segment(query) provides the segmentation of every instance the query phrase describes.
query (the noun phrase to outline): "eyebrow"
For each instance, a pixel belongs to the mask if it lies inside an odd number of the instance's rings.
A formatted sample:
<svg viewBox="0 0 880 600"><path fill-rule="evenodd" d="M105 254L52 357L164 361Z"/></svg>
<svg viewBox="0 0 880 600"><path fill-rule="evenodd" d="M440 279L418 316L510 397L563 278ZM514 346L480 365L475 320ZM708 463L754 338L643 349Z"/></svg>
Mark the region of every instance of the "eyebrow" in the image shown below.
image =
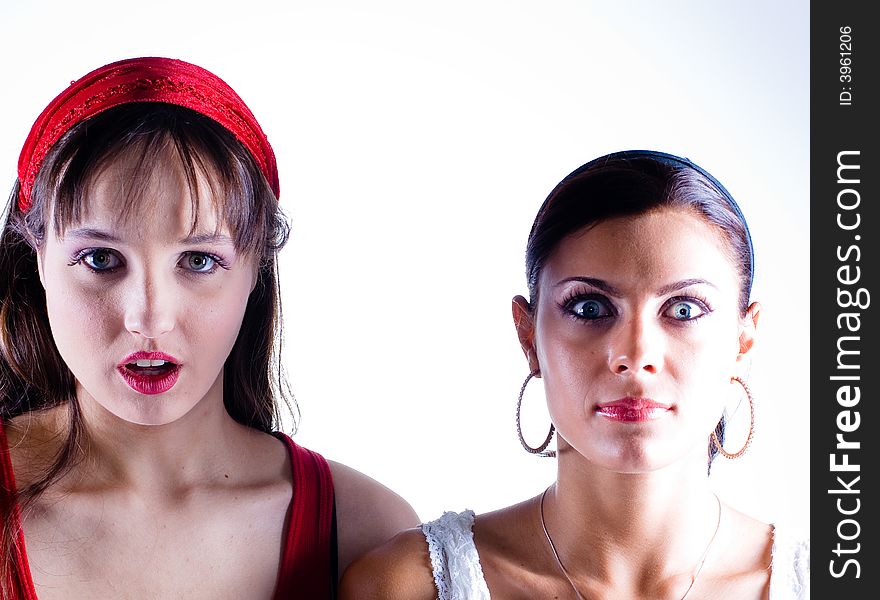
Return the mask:
<svg viewBox="0 0 880 600"><path fill-rule="evenodd" d="M610 295L619 297L623 295L621 291L604 280L590 277L569 277L559 281L554 287L558 287L570 282L578 282L585 283L602 291ZM707 280L700 278L690 278L666 284L657 290L656 295L661 296L695 285L707 285L717 289L717 286Z"/></svg>
<svg viewBox="0 0 880 600"><path fill-rule="evenodd" d="M65 237L84 238L96 239L113 242L121 242L119 238L108 232L93 228L78 228L80 229L69 230L65 233Z"/></svg>
<svg viewBox="0 0 880 600"><path fill-rule="evenodd" d="M86 238L119 243L123 241L112 233L102 230L89 227L70 230L64 235L76 238ZM232 238L224 233L210 233L194 234L181 239L178 243L183 245L188 244L219 243L222 244L234 245Z"/></svg>
<svg viewBox="0 0 880 600"><path fill-rule="evenodd" d="M660 296L695 285L707 285L716 289L718 289L716 285L707 280L700 278L691 278L668 284L662 287L657 291L657 295Z"/></svg>
<svg viewBox="0 0 880 600"><path fill-rule="evenodd" d="M613 296L622 296L622 293L616 288L604 280L588 277L568 277L570 278L565 278L556 283L554 287L558 287L570 282L578 282L585 283L592 286Z"/></svg>
<svg viewBox="0 0 880 600"><path fill-rule="evenodd" d="M232 238L228 235L215 232L213 233L206 233L190 235L180 241L179 244L191 244L216 243L234 245Z"/></svg>

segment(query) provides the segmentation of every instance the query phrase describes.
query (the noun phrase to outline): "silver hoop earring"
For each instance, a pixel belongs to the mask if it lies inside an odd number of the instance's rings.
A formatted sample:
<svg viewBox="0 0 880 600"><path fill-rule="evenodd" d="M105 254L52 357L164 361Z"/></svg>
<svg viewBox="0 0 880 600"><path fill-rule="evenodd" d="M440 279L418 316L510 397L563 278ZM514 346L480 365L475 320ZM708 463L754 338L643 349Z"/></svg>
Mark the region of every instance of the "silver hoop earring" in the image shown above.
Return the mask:
<svg viewBox="0 0 880 600"><path fill-rule="evenodd" d="M741 457L747 450L752 440L754 432L755 417L753 396L747 384L739 377L735 376L730 381L737 381L743 388L746 394L749 403L750 415L750 425L748 435L744 444L740 450L734 453L730 453L724 449L714 430L711 435L712 440L719 453L728 459L735 459Z"/></svg>
<svg viewBox="0 0 880 600"><path fill-rule="evenodd" d="M533 377L540 372L536 370L529 374L522 385L518 398L516 409L516 427L519 440L525 450L532 454L544 457L556 457L556 450L546 450L552 440L555 430L555 426L551 423L548 434L544 442L536 448L529 446L523 436L521 426L521 406L525 390L528 384Z"/></svg>

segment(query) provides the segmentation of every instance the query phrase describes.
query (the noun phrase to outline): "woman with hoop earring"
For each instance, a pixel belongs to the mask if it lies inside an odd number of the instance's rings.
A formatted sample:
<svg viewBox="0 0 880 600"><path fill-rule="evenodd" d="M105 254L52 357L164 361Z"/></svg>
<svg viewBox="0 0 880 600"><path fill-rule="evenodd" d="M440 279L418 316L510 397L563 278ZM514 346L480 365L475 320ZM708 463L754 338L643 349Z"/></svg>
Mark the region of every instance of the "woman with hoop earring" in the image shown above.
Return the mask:
<svg viewBox="0 0 880 600"><path fill-rule="evenodd" d="M706 474L718 453L731 459L743 455L753 435L754 405L746 378L761 308L750 296L754 265L751 237L741 210L727 191L711 174L687 159L655 151L623 151L592 160L562 180L541 206L529 235L526 256L529 297L513 298L513 318L529 372L518 397L517 417L527 385L539 378L543 383L551 421L547 437L535 446L525 441L517 418L517 432L527 452L557 457L557 480L530 500L486 514L448 512L437 520L403 533L352 566L343 580L342 598L473 600L517 598L696 600L776 600L809 598L809 544L782 528L758 521L727 506L712 490ZM725 438L725 408L746 397L749 405L749 434L738 444ZM556 432L556 451L548 449Z"/></svg>

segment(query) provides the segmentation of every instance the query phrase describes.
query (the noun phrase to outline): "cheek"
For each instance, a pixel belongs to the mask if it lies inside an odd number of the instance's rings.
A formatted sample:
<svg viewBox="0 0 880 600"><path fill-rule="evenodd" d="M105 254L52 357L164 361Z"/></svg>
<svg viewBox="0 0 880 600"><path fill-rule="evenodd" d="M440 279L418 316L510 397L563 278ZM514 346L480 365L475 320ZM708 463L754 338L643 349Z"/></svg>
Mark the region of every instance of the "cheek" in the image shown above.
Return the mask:
<svg viewBox="0 0 880 600"><path fill-rule="evenodd" d="M557 307L542 299L537 311L535 335L536 348L542 371L555 371L569 368L573 365L586 363L589 357L594 357L599 354L594 343L595 333L590 327L577 322L559 312Z"/></svg>
<svg viewBox="0 0 880 600"><path fill-rule="evenodd" d="M537 352L551 414L563 421L568 417L581 421L585 408L602 396L604 388L598 384L611 376L600 330L575 322L571 319L557 315L552 315L541 320L538 326L536 339Z"/></svg>
<svg viewBox="0 0 880 600"><path fill-rule="evenodd" d="M695 409L694 416L703 415L699 419L714 426L729 398L731 387L729 382L735 371L738 343L735 329L727 327L718 327L711 331L702 332L700 336L695 336L682 343L670 356L667 366L678 384L683 403L687 402Z"/></svg>
<svg viewBox="0 0 880 600"><path fill-rule="evenodd" d="M84 287L71 280L68 273L57 269L46 272L46 306L53 337L62 356L68 364L76 360L76 355L85 354L84 348L88 348L88 353L100 352L104 349L120 317L113 309L116 303L109 296L106 290L100 288Z"/></svg>
<svg viewBox="0 0 880 600"><path fill-rule="evenodd" d="M185 324L183 328L186 337L199 345L201 349L216 358L225 360L232 348L238 336L250 292L250 275L237 278L233 281L227 281L220 287L202 296L196 305L200 308L188 312L184 320Z"/></svg>
<svg viewBox="0 0 880 600"><path fill-rule="evenodd" d="M685 330L681 336L674 340L670 360L678 364L679 368L685 368L692 372L710 377L723 379L733 375L739 348L738 335L738 328L735 322L727 321L717 321L692 332Z"/></svg>

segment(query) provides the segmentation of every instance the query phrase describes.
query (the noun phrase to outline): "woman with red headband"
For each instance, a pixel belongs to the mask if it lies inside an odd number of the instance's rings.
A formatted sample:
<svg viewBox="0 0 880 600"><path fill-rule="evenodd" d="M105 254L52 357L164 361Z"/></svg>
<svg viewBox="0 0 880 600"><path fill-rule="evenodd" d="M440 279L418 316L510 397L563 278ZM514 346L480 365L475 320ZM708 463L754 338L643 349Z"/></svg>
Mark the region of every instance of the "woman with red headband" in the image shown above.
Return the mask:
<svg viewBox="0 0 880 600"><path fill-rule="evenodd" d="M0 371L0 596L5 600L93 598L333 598L338 576L353 558L418 521L407 503L375 481L302 447L277 431L280 401L287 399L278 357L280 312L276 257L289 232L278 205L279 185L274 153L251 111L227 84L202 68L170 58L139 58L107 65L74 82L41 113L26 141L0 241Z"/></svg>

